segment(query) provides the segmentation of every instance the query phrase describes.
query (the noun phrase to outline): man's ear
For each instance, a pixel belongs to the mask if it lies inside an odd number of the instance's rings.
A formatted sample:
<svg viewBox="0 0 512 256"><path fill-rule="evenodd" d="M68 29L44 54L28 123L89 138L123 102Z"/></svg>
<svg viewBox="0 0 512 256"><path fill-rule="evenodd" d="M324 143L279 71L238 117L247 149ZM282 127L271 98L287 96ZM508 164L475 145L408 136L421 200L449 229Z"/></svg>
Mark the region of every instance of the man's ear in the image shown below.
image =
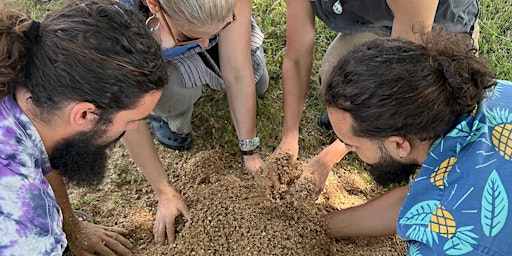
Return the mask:
<svg viewBox="0 0 512 256"><path fill-rule="evenodd" d="M159 10L160 7L157 1L159 0L146 0L147 5L149 8L151 13L156 14L160 11Z"/></svg>
<svg viewBox="0 0 512 256"><path fill-rule="evenodd" d="M397 157L402 158L406 157L410 154L411 150L411 145L409 141L405 138L398 136L392 136L388 138L387 138L385 142L387 150L394 156Z"/></svg>
<svg viewBox="0 0 512 256"><path fill-rule="evenodd" d="M69 121L72 126L81 129L87 129L91 127L95 122L98 117L99 116L93 112L98 110L92 103L86 102L79 102L81 103L76 103L70 107L70 112Z"/></svg>

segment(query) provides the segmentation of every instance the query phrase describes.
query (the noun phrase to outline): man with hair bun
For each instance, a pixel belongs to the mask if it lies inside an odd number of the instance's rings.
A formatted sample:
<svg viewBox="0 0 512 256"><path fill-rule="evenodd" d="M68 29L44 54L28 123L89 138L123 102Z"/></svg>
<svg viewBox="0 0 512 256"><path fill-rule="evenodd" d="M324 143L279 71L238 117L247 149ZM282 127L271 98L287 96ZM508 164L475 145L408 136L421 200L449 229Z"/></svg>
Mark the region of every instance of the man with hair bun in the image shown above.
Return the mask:
<svg viewBox="0 0 512 256"><path fill-rule="evenodd" d="M462 34L453 34L441 30L424 34L419 44L399 39L376 39L357 47L342 58L334 68L324 88L324 95L328 113L338 139L344 143L349 151L355 152L362 160L371 165L370 172L378 183L386 186L392 183L401 184L410 180L409 184L392 190L362 205L330 213L326 217L326 230L330 236L338 238L357 236L376 236L396 234L409 244L407 255L509 255L512 250L510 239L512 232L512 172L512 82L494 79L494 74L483 60L476 57L470 36Z"/></svg>
<svg viewBox="0 0 512 256"><path fill-rule="evenodd" d="M419 41L419 31L430 31L433 27L440 26L454 32L467 33L477 39L479 32L477 20L479 12L478 0L360 0L356 1L346 0L287 0L287 22L286 53L282 64L283 78L283 105L284 117L280 143L275 151L276 155L287 151L293 155L293 162L297 158L299 151L299 126L310 83L316 30L315 25L316 18L320 19L330 29L338 33L337 37L332 41L325 53L320 67L318 71L318 84L323 87L328 76L340 57L359 44L378 37L392 37L410 40L415 42ZM301 180L312 176L318 194L324 189L326 180L333 166L341 160L348 151L344 144L337 140L311 159L301 175ZM326 129L331 128L327 112L323 112L318 122L319 126Z"/></svg>
<svg viewBox="0 0 512 256"><path fill-rule="evenodd" d="M140 120L145 119L158 101L167 78L160 46L144 25L144 19L130 8L116 2L104 0L79 0L70 2L61 8L52 12L40 23L29 18L14 2L0 1L0 107L0 255L62 255L69 239L79 240L87 246L74 253L78 255L130 255L131 242L121 235L126 231L78 221L69 206L59 207L63 200L69 203L63 177L69 181L92 186L99 184L104 176L107 156L106 149L117 141L125 132L136 128ZM73 237L75 228L97 234L93 237Z"/></svg>

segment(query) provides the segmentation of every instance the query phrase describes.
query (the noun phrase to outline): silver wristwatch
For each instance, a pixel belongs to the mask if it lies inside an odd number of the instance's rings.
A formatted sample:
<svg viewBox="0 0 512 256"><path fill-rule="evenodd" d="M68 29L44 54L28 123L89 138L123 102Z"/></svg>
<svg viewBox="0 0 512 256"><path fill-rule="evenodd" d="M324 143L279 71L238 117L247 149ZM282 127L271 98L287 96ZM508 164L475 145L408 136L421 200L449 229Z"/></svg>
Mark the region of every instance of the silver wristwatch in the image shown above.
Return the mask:
<svg viewBox="0 0 512 256"><path fill-rule="evenodd" d="M241 150L248 150L253 149L259 146L260 145L260 141L259 137L253 137L255 138L239 140L239 145Z"/></svg>

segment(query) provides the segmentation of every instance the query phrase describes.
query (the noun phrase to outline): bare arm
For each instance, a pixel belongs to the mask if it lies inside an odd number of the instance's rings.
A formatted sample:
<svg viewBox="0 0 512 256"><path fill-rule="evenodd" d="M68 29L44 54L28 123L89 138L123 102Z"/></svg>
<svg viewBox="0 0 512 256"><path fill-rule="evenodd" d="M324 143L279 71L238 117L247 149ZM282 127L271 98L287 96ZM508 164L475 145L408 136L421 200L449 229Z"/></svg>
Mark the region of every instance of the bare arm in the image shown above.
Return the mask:
<svg viewBox="0 0 512 256"><path fill-rule="evenodd" d="M125 136L123 136L122 141L136 165L140 168L144 175L155 191L156 195L160 195L166 193L170 188L167 182L167 174L160 160L150 133L145 120L140 120L136 129L127 131L126 132Z"/></svg>
<svg viewBox="0 0 512 256"><path fill-rule="evenodd" d="M153 231L156 244L163 244L167 238L168 242L173 242L175 238L175 219L181 212L188 221L190 216L186 205L180 194L175 191L168 183L168 179L167 174L159 158L152 138L145 121L141 121L135 130L127 131L122 140L135 163L140 169L148 181L152 186L158 198L158 206Z"/></svg>
<svg viewBox="0 0 512 256"><path fill-rule="evenodd" d="M53 171L45 176L51 186L63 215L63 229L66 234L69 246L75 255L92 255L93 252L97 252L101 255L116 255L116 253L123 255L130 255L130 249L132 245L123 235L129 233L123 229L103 226L90 223L85 223L78 220L73 211L68 195L64 181L62 177L58 171Z"/></svg>
<svg viewBox="0 0 512 256"><path fill-rule="evenodd" d="M415 42L419 42L419 37L416 33L421 25L424 31L430 31L432 27L439 0L387 0L388 5L393 12L394 16L392 31L392 37L401 37Z"/></svg>
<svg viewBox="0 0 512 256"><path fill-rule="evenodd" d="M79 221L75 215L74 215L73 211L68 195L67 191L66 186L62 177L58 172L54 170L46 175L45 177L50 184L55 195L57 203L61 209L63 216L63 228L66 233L74 226L78 226Z"/></svg>
<svg viewBox="0 0 512 256"><path fill-rule="evenodd" d="M345 156L348 151L344 144L340 140L336 140L331 144L325 148L316 156L311 159L306 167L303 171L301 175L300 180L307 180L311 176L316 189L315 194L317 196L323 191L327 178L333 167L337 163ZM298 185L300 186L303 182L299 182Z"/></svg>
<svg viewBox="0 0 512 256"><path fill-rule="evenodd" d="M256 130L256 97L255 84L252 66L251 55L251 30L252 0L237 0L235 8L237 19L235 23L220 34L219 45L219 55L221 71L226 87L230 110L233 122L239 139L248 139L253 138L257 135ZM263 164L263 163L258 153L250 156L244 156L245 167L254 175Z"/></svg>
<svg viewBox="0 0 512 256"><path fill-rule="evenodd" d="M401 206L409 190L409 184L392 190L377 198L369 202L362 205L330 213L326 217L326 232L330 237L341 238L345 238L357 236L379 236L396 234L396 224Z"/></svg>
<svg viewBox="0 0 512 256"><path fill-rule="evenodd" d="M282 137L276 152L291 152L295 159L298 154L299 126L308 90L310 86L310 79L312 66L315 32L315 17L309 1L305 0L286 0L287 9L286 26L287 30L286 35L286 51L282 67L283 77L283 107L284 115Z"/></svg>

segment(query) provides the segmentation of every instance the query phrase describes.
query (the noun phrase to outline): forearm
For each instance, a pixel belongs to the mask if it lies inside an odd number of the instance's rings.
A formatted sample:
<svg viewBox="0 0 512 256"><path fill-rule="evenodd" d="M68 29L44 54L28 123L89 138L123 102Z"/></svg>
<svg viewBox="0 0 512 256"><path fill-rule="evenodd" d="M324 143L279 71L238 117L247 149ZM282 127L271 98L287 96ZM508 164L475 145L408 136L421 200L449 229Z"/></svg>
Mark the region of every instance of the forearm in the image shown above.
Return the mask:
<svg viewBox="0 0 512 256"><path fill-rule="evenodd" d="M319 153L319 157L320 157L325 160L328 164L328 166L333 166L341 160L348 152L348 151L344 144L339 140L335 140L335 141L325 148Z"/></svg>
<svg viewBox="0 0 512 256"><path fill-rule="evenodd" d="M423 31L431 31L439 0L387 0L388 5L392 11L394 15L392 31L392 37L399 37L416 42L420 42L420 34L417 33Z"/></svg>
<svg viewBox="0 0 512 256"><path fill-rule="evenodd" d="M237 22L220 35L219 46L219 57L222 76L226 86L227 93L230 111L235 128L237 133L238 139L247 139L256 137L256 95L254 75L252 67L251 52L251 26L252 2L249 0L238 0L236 6Z"/></svg>
<svg viewBox="0 0 512 256"><path fill-rule="evenodd" d="M76 223L80 222L74 214L73 209L70 202L67 191L66 186L62 177L59 172L55 170L47 174L45 177L51 186L56 198L57 203L61 209L63 216L63 229L66 234L71 231L73 227L77 226Z"/></svg>
<svg viewBox="0 0 512 256"><path fill-rule="evenodd" d="M365 204L331 213L326 216L326 232L330 237L341 238L345 238L357 236L377 236L390 235L396 233L396 224L401 206L409 190L409 184L390 191L379 197Z"/></svg>
<svg viewBox="0 0 512 256"><path fill-rule="evenodd" d="M254 80L251 76L250 80L244 77L237 79L233 79L239 82L231 81L226 81L226 84L228 100L231 116L237 133L238 139L248 139L256 137L256 98ZM252 75L252 68L250 68L245 71Z"/></svg>
<svg viewBox="0 0 512 256"><path fill-rule="evenodd" d="M166 193L169 189L173 189L168 185L168 179L167 174L163 165L159 158L152 138L146 123L143 119L139 124L136 129L125 132L127 133L123 136L122 141L133 160L142 172L155 191L156 195L160 195Z"/></svg>
<svg viewBox="0 0 512 256"><path fill-rule="evenodd" d="M290 59L285 59L283 63L283 83L282 87L283 93L283 110L284 114L283 125L283 137L290 136L298 138L300 121L302 116L308 91L310 86L311 66L312 61L310 57L309 61L307 60L301 63Z"/></svg>
<svg viewBox="0 0 512 256"><path fill-rule="evenodd" d="M286 3L287 7L286 28L286 51L282 67L283 79L283 108L284 114L282 140L298 140L299 126L303 111L308 90L309 90L312 65L315 34L315 17L309 1L288 0Z"/></svg>

